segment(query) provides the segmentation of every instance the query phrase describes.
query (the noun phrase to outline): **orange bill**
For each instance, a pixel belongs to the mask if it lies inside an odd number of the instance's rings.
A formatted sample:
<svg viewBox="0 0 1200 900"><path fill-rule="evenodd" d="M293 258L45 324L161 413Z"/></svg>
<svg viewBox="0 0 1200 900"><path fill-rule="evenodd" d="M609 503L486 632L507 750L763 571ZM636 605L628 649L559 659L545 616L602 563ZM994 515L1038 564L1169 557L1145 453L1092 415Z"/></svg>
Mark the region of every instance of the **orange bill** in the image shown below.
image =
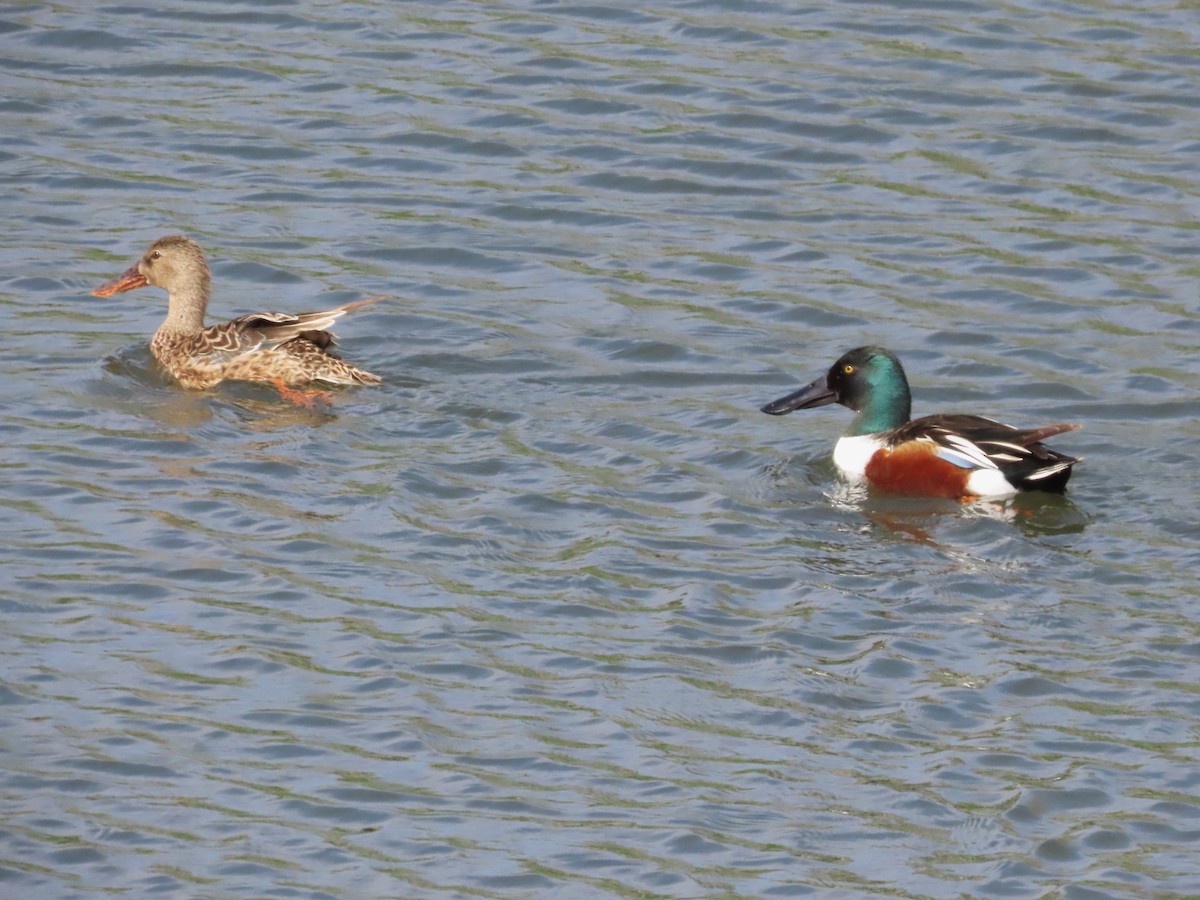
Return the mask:
<svg viewBox="0 0 1200 900"><path fill-rule="evenodd" d="M93 295L99 297L108 297L115 293L127 291L148 285L147 279L138 270L137 263L125 272L116 278L109 281L92 291Z"/></svg>

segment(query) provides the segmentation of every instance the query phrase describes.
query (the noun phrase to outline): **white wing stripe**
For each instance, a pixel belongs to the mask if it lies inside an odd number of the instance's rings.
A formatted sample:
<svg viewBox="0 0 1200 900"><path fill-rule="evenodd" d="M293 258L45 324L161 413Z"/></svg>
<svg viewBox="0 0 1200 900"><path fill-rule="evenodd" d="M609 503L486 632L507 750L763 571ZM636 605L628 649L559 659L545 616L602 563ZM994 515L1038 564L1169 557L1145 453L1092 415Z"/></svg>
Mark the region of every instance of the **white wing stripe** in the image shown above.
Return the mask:
<svg viewBox="0 0 1200 900"><path fill-rule="evenodd" d="M957 465L965 467L987 468L994 469L998 468L995 462L977 445L959 435L949 432L939 431L938 437L942 440L938 444L939 450L938 455Z"/></svg>
<svg viewBox="0 0 1200 900"><path fill-rule="evenodd" d="M1067 462L1061 462L1057 464L1045 467L1036 471L1030 475L1025 478L1030 481L1036 481L1050 476L1069 467L1074 464L1075 460Z"/></svg>

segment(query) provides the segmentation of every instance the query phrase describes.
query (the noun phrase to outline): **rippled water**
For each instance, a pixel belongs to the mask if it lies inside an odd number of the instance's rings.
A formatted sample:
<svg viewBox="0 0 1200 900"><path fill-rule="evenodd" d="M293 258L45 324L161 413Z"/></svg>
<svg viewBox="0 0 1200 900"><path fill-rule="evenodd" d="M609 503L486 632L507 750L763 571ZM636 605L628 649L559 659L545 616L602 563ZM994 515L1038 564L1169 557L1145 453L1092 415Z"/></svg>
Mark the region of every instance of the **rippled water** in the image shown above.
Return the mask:
<svg viewBox="0 0 1200 900"><path fill-rule="evenodd" d="M16 3L0 8L4 196L0 266L4 459L0 889L6 896L339 897L1162 897L1200 894L1200 629L1197 625L1197 177L1200 76L1195 9L1183 4L645 3L166 2L153 5ZM1053 445L1084 458L1067 495L974 506L855 495L838 485L827 456L849 415L838 407L769 419L757 407L820 373L847 347L885 342L907 362L919 413L968 409L1018 422L1081 421ZM162 378L145 346L166 305L155 289L96 300L87 291L128 266L154 237L191 234L213 258L216 317L390 296L339 327L346 356L386 378L384 388L340 391L327 409L294 408L253 384L189 394Z"/></svg>

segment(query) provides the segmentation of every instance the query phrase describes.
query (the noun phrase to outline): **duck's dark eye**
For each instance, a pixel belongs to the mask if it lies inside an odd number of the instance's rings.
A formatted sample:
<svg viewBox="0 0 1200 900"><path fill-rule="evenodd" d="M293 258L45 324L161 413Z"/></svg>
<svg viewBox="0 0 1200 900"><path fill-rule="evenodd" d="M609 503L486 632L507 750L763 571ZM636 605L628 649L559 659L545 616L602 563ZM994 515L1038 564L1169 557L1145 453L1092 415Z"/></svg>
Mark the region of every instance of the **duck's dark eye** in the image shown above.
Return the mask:
<svg viewBox="0 0 1200 900"><path fill-rule="evenodd" d="M855 367L851 364L847 364L843 366L842 370L844 374L849 375L853 374L855 371Z"/></svg>
<svg viewBox="0 0 1200 900"><path fill-rule="evenodd" d="M161 258L161 252L156 250L151 252L150 259L157 260Z"/></svg>

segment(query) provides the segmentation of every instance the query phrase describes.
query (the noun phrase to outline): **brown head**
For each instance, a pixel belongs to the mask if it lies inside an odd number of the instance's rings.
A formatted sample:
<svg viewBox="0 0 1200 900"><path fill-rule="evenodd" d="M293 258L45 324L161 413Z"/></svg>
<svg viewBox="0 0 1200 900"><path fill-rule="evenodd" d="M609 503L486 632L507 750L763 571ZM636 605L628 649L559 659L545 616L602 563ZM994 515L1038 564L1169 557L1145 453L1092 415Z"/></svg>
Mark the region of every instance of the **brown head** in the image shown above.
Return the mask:
<svg viewBox="0 0 1200 900"><path fill-rule="evenodd" d="M203 251L195 242L180 234L161 238L151 244L138 262L121 275L92 291L93 295L103 297L149 285L165 289L168 293L168 315L163 327L169 330L190 332L202 329L211 286L211 276Z"/></svg>
<svg viewBox="0 0 1200 900"><path fill-rule="evenodd" d="M204 254L199 245L185 236L173 235L158 239L148 248L140 260L121 275L92 291L93 295L103 297L149 285L163 288L173 295L208 298L211 285L211 276Z"/></svg>

